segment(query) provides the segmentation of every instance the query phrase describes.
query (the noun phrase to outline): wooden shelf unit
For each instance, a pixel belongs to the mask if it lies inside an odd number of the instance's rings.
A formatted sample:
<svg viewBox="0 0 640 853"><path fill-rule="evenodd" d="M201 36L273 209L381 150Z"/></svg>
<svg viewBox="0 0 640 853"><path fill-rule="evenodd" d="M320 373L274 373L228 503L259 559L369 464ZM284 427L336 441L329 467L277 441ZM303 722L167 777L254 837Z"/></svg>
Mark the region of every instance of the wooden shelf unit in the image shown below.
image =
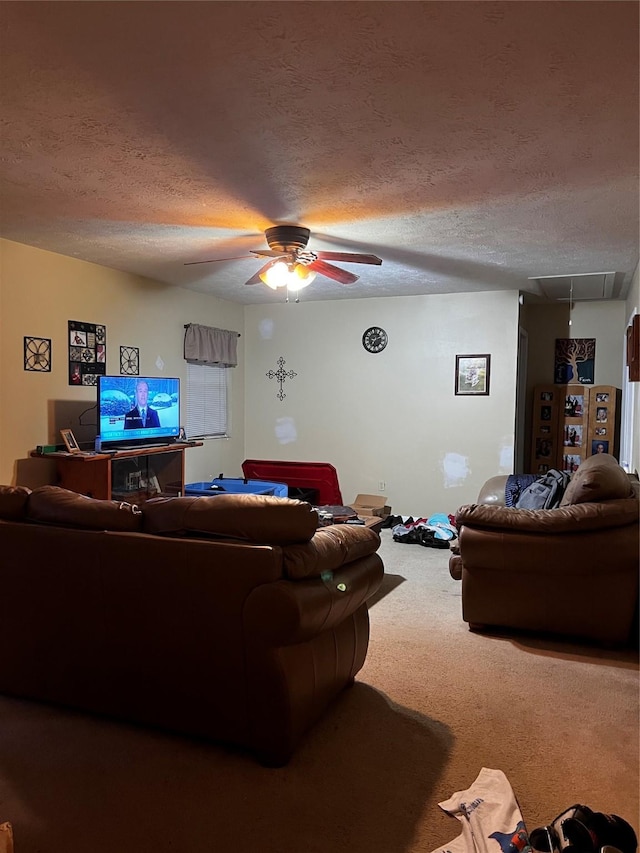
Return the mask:
<svg viewBox="0 0 640 853"><path fill-rule="evenodd" d="M574 473L587 455L587 434L590 403L590 387L579 384L569 384L558 386L562 394L558 425L558 444L559 452L556 466L557 470Z"/></svg>
<svg viewBox="0 0 640 853"><path fill-rule="evenodd" d="M621 409L621 390L613 386L591 386L591 397L590 409L587 438L587 455L593 455L599 452L608 453L619 459ZM602 450L598 451L599 445L602 445Z"/></svg>
<svg viewBox="0 0 640 853"><path fill-rule="evenodd" d="M590 386L579 384L550 384L535 386L534 391L532 422L532 441L530 463L530 473L540 475L552 468L573 473L584 459L597 452L598 444L603 444L603 451L619 458L621 390L611 386Z"/></svg>
<svg viewBox="0 0 640 853"><path fill-rule="evenodd" d="M185 471L184 452L192 446L202 446L202 441L195 444L177 446L171 445L160 447L118 451L112 454L101 453L91 454L70 454L60 453L48 454L39 458L54 458L56 462L58 482L61 487L98 499L114 499L139 504L153 497L168 496L181 496L184 492Z"/></svg>
<svg viewBox="0 0 640 853"><path fill-rule="evenodd" d="M532 442L530 466L530 472L539 475L546 473L549 469L557 467L558 449L558 424L560 413L560 406L565 402L561 390L564 386L550 384L535 386L532 419Z"/></svg>

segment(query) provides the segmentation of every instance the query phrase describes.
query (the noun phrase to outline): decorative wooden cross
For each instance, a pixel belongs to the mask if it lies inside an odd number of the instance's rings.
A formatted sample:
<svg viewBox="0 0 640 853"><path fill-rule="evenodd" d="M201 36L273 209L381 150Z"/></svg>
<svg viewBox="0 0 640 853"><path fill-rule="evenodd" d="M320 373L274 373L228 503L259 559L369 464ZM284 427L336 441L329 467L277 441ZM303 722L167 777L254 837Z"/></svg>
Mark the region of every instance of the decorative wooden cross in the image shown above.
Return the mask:
<svg viewBox="0 0 640 853"><path fill-rule="evenodd" d="M282 401L287 396L283 390L283 384L287 378L293 378L297 376L297 373L291 370L287 371L284 370L284 366L286 362L282 356L277 359L278 368L276 371L270 370L266 373L266 376L271 379L275 378L279 382L280 388L276 396Z"/></svg>

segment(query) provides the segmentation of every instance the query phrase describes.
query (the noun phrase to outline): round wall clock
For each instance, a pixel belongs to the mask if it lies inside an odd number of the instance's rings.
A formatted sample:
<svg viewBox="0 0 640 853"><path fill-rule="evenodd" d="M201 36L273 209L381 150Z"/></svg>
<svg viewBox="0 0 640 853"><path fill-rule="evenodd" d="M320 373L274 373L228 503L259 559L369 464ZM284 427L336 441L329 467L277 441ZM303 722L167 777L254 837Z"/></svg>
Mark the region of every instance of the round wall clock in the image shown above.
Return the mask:
<svg viewBox="0 0 640 853"><path fill-rule="evenodd" d="M364 333L362 339L362 343L365 349L371 353L379 353L385 348L388 342L388 336L385 330L379 327L374 326L367 329Z"/></svg>

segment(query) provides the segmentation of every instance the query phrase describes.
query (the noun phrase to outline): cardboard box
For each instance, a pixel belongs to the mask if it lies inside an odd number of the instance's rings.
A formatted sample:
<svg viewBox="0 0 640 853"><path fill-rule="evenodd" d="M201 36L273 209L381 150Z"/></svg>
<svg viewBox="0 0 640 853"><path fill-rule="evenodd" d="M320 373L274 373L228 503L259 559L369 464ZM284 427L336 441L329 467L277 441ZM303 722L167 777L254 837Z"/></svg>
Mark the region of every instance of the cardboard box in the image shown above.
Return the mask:
<svg viewBox="0 0 640 853"><path fill-rule="evenodd" d="M387 498L380 495L358 494L355 499L350 505L359 516L376 516L382 518L386 518L391 512L391 507L386 504Z"/></svg>

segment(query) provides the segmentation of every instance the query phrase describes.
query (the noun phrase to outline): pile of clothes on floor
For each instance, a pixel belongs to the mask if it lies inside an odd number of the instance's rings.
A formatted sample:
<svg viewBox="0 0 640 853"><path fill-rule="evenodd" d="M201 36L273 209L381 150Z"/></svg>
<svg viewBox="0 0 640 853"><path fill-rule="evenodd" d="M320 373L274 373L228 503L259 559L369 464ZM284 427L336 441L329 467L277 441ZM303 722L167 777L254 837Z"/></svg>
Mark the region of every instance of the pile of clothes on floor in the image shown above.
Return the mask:
<svg viewBox="0 0 640 853"><path fill-rule="evenodd" d="M382 526L386 528L391 528L394 541L406 544L417 544L427 547L448 549L451 542L457 538L457 533L454 516L439 513L426 518L415 518L411 516L388 516Z"/></svg>
<svg viewBox="0 0 640 853"><path fill-rule="evenodd" d="M636 853L638 844L636 834L630 823L618 815L599 812L581 804L572 805L556 817L549 825L528 831L511 785L503 771L483 767L474 783L466 790L454 793L448 800L439 803L440 808L461 822L462 833L456 838L432 853Z"/></svg>

